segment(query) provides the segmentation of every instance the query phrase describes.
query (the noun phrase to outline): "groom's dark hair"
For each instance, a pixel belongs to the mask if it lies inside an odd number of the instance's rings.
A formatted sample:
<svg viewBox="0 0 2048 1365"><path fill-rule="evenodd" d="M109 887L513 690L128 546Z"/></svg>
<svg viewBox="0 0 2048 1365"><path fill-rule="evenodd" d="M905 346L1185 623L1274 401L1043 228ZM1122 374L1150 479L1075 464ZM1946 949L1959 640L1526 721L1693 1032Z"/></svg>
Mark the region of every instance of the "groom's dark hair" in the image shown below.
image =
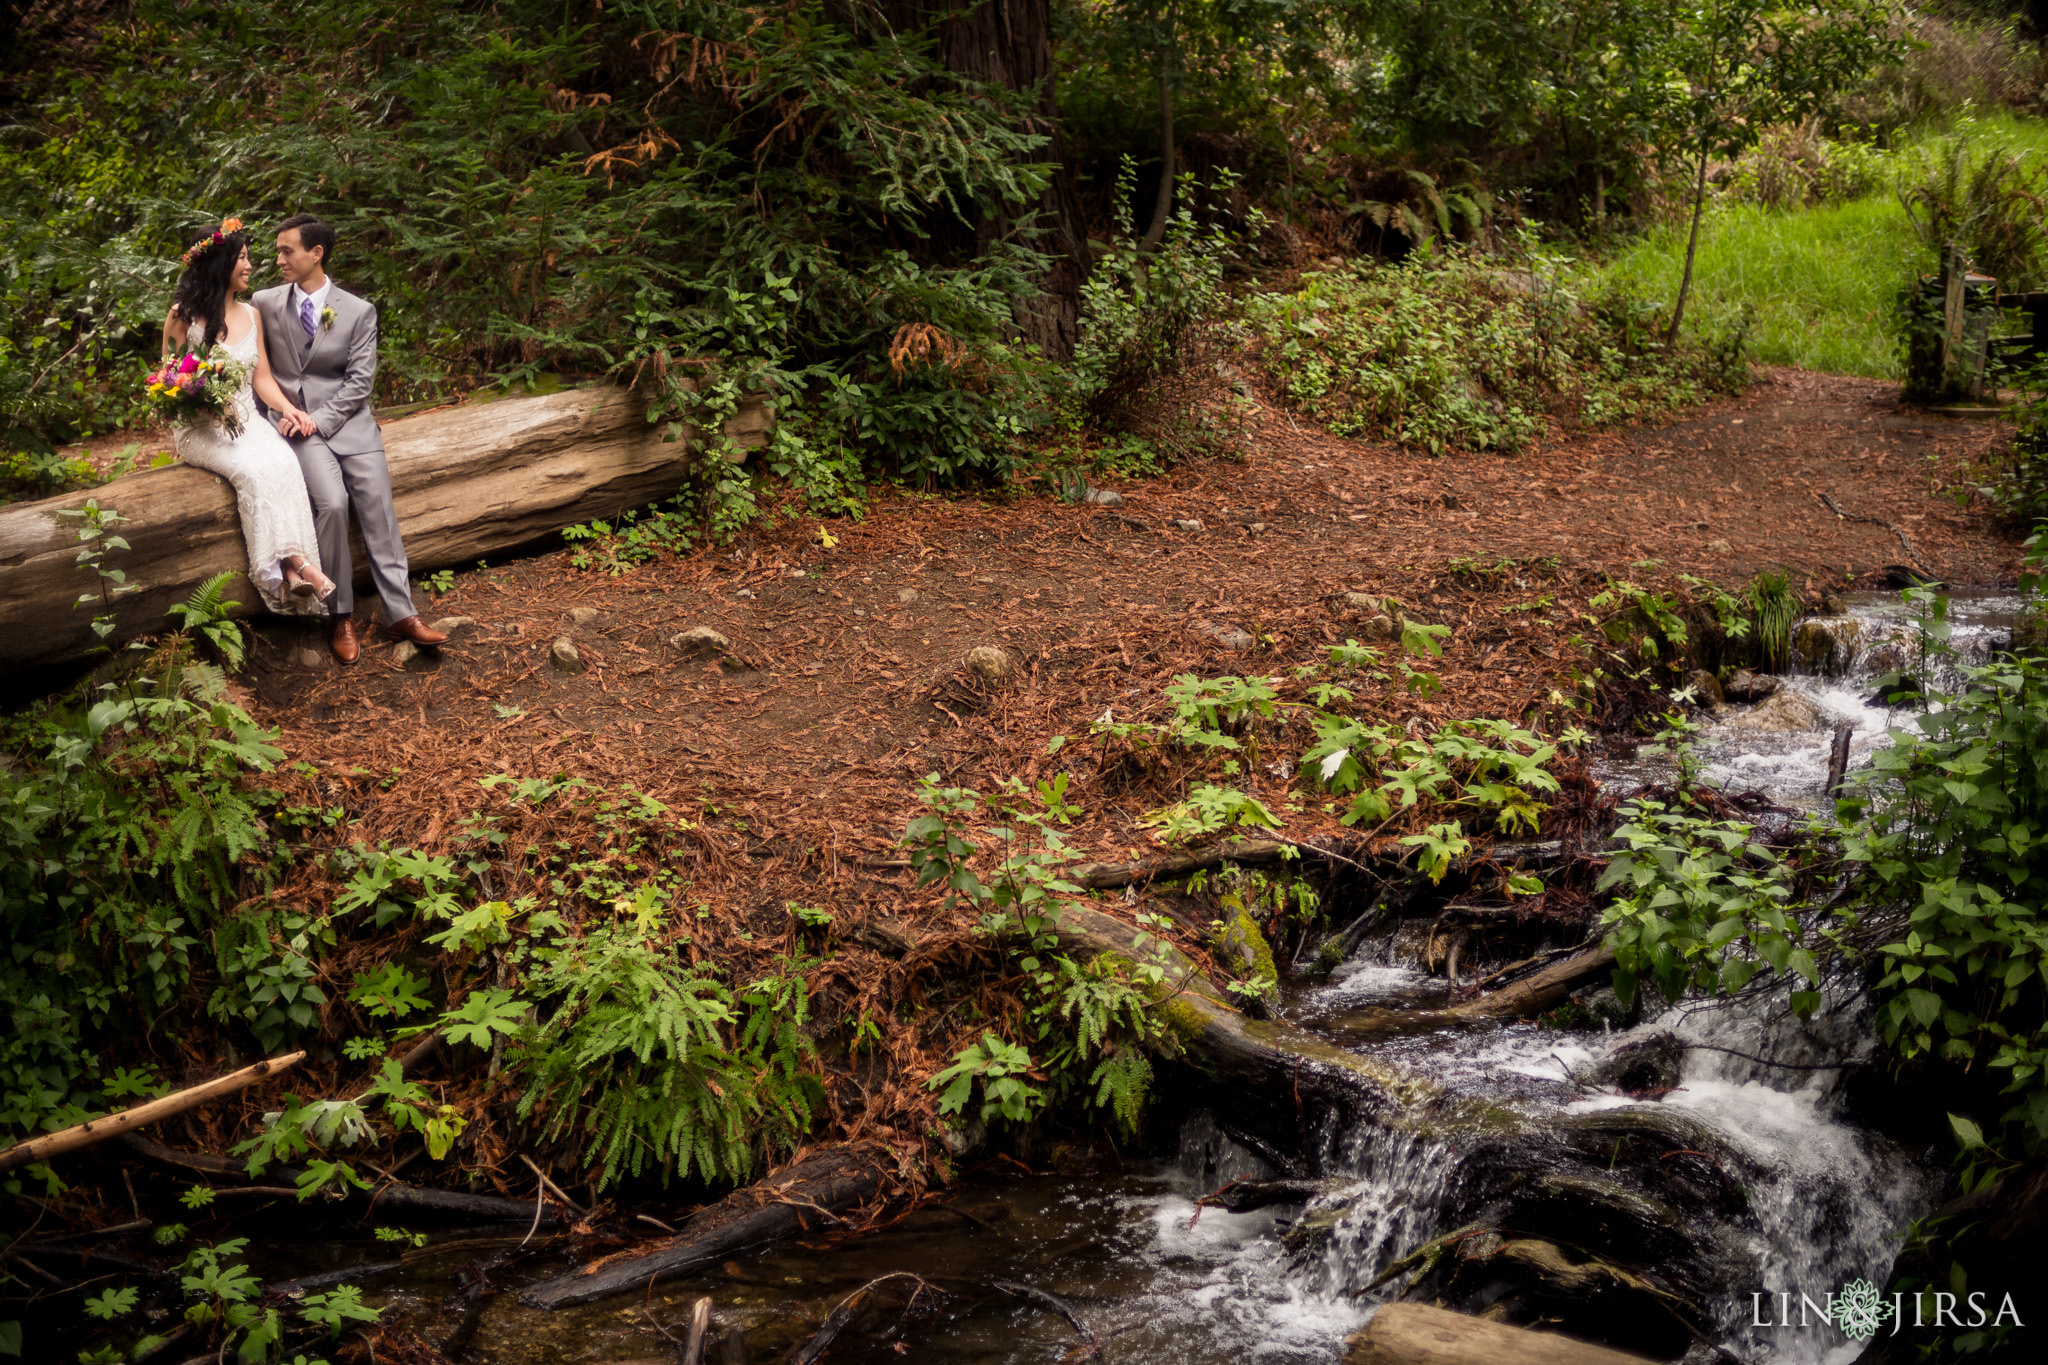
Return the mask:
<svg viewBox="0 0 2048 1365"><path fill-rule="evenodd" d="M287 218L278 225L278 233L296 229L299 234L302 247L309 250L315 247L322 248L321 266L323 270L331 267L335 241L335 233L332 227L313 215L299 214Z"/></svg>

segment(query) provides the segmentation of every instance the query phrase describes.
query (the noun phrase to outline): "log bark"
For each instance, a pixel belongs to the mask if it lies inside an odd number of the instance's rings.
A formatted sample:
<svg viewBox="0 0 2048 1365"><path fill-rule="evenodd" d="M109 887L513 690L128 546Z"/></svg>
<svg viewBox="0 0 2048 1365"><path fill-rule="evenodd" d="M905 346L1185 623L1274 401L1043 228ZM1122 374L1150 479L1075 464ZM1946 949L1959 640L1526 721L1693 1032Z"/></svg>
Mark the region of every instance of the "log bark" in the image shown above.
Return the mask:
<svg viewBox="0 0 2048 1365"><path fill-rule="evenodd" d="M0 1151L0 1172L37 1162L108 1139L189 1110L211 1100L241 1090L265 1078L282 1073L305 1057L303 1051L260 1062L216 1079L74 1127L29 1140Z"/></svg>
<svg viewBox="0 0 2048 1365"><path fill-rule="evenodd" d="M801 1161L758 1183L735 1192L687 1220L678 1236L639 1255L618 1257L536 1284L521 1292L520 1302L549 1311L624 1293L641 1293L652 1283L684 1276L742 1251L806 1231L867 1200L882 1190L887 1174L880 1153L834 1149Z"/></svg>
<svg viewBox="0 0 2048 1365"><path fill-rule="evenodd" d="M414 574L465 565L548 542L566 525L613 516L673 496L703 455L694 432L668 443L631 393L600 385L547 395L466 403L383 424L397 516ZM247 573L247 557L231 489L222 478L195 468L174 464L64 496L0 508L0 669L64 663L87 656L99 642L90 625L99 607L73 604L98 584L77 562L79 521L62 515L92 500L123 518L116 530L130 546L106 557L136 588L115 598L116 635L109 643L167 629L169 608L221 570ZM724 434L741 449L761 446L773 430L772 412L754 400L727 424ZM230 590L247 615L261 604L245 580ZM367 587L369 560L356 539L357 587Z"/></svg>
<svg viewBox="0 0 2048 1365"><path fill-rule="evenodd" d="M1394 1303L1380 1309L1370 1323L1347 1341L1345 1365L1620 1365L1647 1365L1646 1358L1549 1332L1539 1332L1419 1304Z"/></svg>
<svg viewBox="0 0 2048 1365"><path fill-rule="evenodd" d="M400 1210L417 1215L437 1215L488 1221L521 1223L534 1222L536 1215L536 1201L438 1190L394 1183L379 1187L370 1197L373 1210L384 1213ZM538 1218L538 1226L554 1226L566 1220L564 1212L552 1203L542 1203Z"/></svg>

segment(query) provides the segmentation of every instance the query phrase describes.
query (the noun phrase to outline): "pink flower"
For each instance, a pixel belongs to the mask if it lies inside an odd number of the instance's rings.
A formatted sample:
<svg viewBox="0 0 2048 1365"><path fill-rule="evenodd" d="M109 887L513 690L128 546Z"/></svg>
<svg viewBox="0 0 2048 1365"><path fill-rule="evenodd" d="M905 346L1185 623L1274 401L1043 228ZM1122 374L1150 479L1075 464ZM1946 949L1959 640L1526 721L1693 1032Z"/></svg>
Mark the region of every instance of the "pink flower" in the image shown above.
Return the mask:
<svg viewBox="0 0 2048 1365"><path fill-rule="evenodd" d="M183 359L179 367L179 373L189 374L196 370L199 362L196 355L188 353Z"/></svg>

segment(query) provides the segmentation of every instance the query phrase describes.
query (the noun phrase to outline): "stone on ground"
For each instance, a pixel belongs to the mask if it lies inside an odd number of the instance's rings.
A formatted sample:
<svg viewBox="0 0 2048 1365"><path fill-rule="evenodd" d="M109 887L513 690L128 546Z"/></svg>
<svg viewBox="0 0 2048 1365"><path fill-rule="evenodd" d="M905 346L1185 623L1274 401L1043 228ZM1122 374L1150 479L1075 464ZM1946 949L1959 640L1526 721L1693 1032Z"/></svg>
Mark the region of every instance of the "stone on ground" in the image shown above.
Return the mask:
<svg viewBox="0 0 2048 1365"><path fill-rule="evenodd" d="M731 641L721 633L707 626L698 626L671 636L670 645L686 657L701 658L725 654L731 650Z"/></svg>
<svg viewBox="0 0 2048 1365"><path fill-rule="evenodd" d="M1015 683L1020 671L1016 658L1007 650L997 646L981 645L969 650L963 658L963 665L986 687L999 690Z"/></svg>
<svg viewBox="0 0 2048 1365"><path fill-rule="evenodd" d="M573 641L566 635L555 640L551 648L551 657L557 668L566 673L577 673L583 671L584 663Z"/></svg>
<svg viewBox="0 0 2048 1365"><path fill-rule="evenodd" d="M1394 1303L1379 1309L1370 1323L1347 1341L1343 1365L1646 1365L1646 1358L1553 1333L1527 1329L1420 1304Z"/></svg>
<svg viewBox="0 0 2048 1365"><path fill-rule="evenodd" d="M1747 669L1742 669L1733 674L1722 686L1727 700L1743 702L1758 702L1777 692L1782 684L1777 677L1766 674L1759 674Z"/></svg>

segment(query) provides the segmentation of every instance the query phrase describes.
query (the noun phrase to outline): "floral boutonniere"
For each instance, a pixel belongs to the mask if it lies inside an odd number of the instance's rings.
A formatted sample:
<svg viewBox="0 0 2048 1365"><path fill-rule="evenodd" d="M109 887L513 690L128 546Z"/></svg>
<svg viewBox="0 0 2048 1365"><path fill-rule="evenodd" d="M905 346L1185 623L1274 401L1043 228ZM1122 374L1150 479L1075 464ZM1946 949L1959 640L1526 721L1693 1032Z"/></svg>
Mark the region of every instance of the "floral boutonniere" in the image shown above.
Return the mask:
<svg viewBox="0 0 2048 1365"><path fill-rule="evenodd" d="M331 329L336 317L334 310L330 307L323 307L319 314L319 324L323 333Z"/></svg>

